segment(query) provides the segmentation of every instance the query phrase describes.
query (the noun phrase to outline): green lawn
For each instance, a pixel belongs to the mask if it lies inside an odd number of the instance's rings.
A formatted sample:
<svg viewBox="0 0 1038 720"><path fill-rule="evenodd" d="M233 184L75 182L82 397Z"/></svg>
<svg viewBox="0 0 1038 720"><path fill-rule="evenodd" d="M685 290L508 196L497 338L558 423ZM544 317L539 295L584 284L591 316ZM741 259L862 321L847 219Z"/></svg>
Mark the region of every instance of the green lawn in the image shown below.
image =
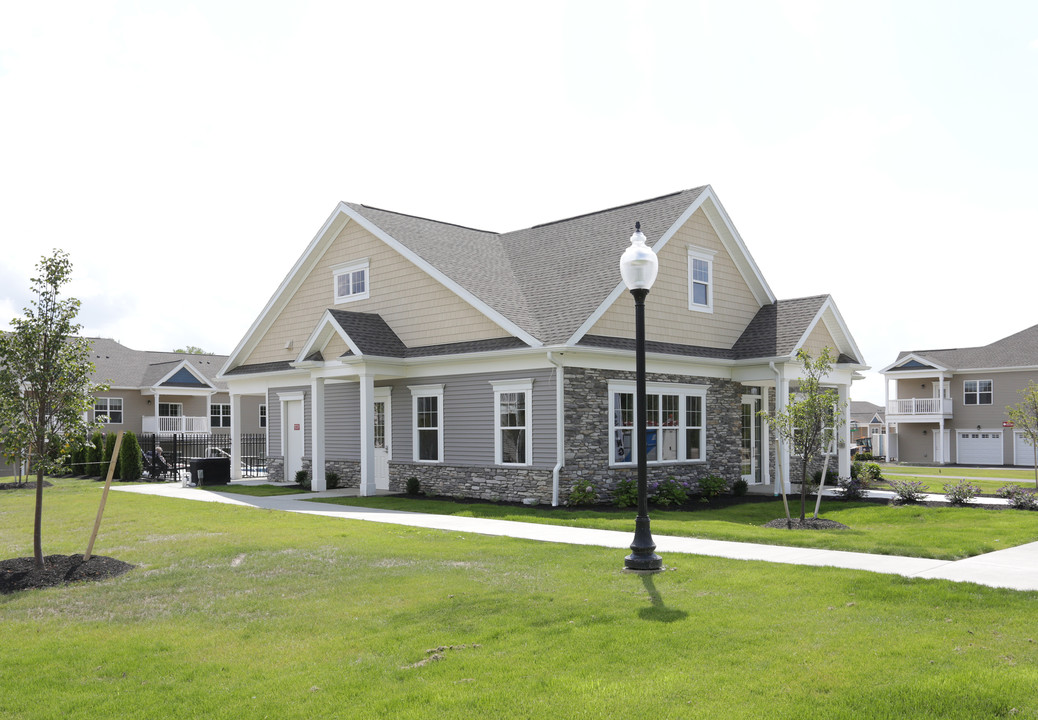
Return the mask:
<svg viewBox="0 0 1038 720"><path fill-rule="evenodd" d="M652 510L650 514L653 534L679 536L945 559L959 559L1038 540L1038 514L1017 510L950 507L891 506L823 499L821 516L847 525L851 529L807 532L760 527L766 522L784 516L781 500L752 503L717 509L704 508L691 511ZM363 498L314 499L319 502L472 517L478 517L625 531L633 531L634 510L546 508L524 507L380 496ZM790 498L791 511L799 516L799 503ZM813 498L808 511L813 513Z"/></svg>
<svg viewBox="0 0 1038 720"><path fill-rule="evenodd" d="M292 495L306 493L297 485L278 485L268 484L258 485L228 484L226 485L215 485L203 486L202 489L216 492L238 494L256 497L265 497L283 495Z"/></svg>
<svg viewBox="0 0 1038 720"><path fill-rule="evenodd" d="M923 467L881 464L883 478L887 480L896 479L922 481L929 492L944 493L943 485L949 482L955 483L964 478L981 488L982 494L995 495L1000 487L1010 482L1029 488L1035 489L1035 474L1033 469L932 467Z"/></svg>
<svg viewBox="0 0 1038 720"><path fill-rule="evenodd" d="M136 571L104 583L0 596L4 640L0 645L0 717L5 718L421 718L805 718L1038 718L1038 637L1034 623L1038 594L843 570L686 556L666 558L669 571L649 577L621 573L623 552L419 529L114 492L94 551L137 564ZM45 553L83 552L100 497L99 483L60 480L45 492ZM31 543L32 491L0 493L0 558L28 554Z"/></svg>

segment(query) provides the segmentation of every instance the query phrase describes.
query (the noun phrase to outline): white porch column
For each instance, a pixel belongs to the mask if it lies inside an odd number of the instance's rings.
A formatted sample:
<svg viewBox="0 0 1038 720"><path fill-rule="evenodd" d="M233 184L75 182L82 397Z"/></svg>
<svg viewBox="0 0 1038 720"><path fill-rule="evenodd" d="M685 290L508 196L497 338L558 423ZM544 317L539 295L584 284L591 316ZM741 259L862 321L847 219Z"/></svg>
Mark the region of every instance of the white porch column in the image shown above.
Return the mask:
<svg viewBox="0 0 1038 720"><path fill-rule="evenodd" d="M760 424L761 430L761 446L764 450L761 460L762 464L762 471L761 482L766 485L772 483L771 472L771 462L770 425L766 422L762 421ZM761 412L765 413L769 413L769 395L767 386L761 386Z"/></svg>
<svg viewBox="0 0 1038 720"><path fill-rule="evenodd" d="M230 397L231 423L230 427L231 441L231 461L230 476L232 480L241 479L242 475L241 468L242 464L241 443L241 394L231 393Z"/></svg>
<svg viewBox="0 0 1038 720"><path fill-rule="evenodd" d="M779 455L777 459L778 475L775 482L782 482L786 493L792 492L789 473L790 467L789 444L784 438L778 437L778 451ZM776 412L786 412L789 400L789 380L783 374L778 381L776 391ZM775 495L779 494L779 489L776 485Z"/></svg>
<svg viewBox="0 0 1038 720"><path fill-rule="evenodd" d="M843 478L849 478L851 471L850 448L849 388L849 384L840 384L838 388L838 400L842 409L842 417L837 431L838 447L838 477Z"/></svg>
<svg viewBox="0 0 1038 720"><path fill-rule="evenodd" d="M374 466L374 392L373 377L365 372L361 372L359 380L360 424L360 444L361 458L359 492L359 496L372 496L376 494Z"/></svg>
<svg viewBox="0 0 1038 720"><path fill-rule="evenodd" d="M313 491L319 492L327 489L325 471L325 378L316 378L312 380L311 395L311 426L312 436L311 459L311 487Z"/></svg>

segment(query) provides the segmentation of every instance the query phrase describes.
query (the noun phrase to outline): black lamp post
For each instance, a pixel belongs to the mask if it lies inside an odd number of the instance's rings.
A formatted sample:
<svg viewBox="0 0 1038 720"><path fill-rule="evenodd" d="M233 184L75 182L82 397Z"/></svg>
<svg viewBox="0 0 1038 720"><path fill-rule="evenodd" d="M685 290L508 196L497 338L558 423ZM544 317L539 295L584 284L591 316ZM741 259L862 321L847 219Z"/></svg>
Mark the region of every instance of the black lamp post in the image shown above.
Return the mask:
<svg viewBox="0 0 1038 720"><path fill-rule="evenodd" d="M638 510L634 540L630 546L632 553L625 558L625 570L656 573L662 569L662 558L654 552L656 547L651 535L647 495L646 414L646 381L644 301L656 278L658 270L658 261L656 255L646 244L646 239L637 221L635 233L631 237L631 246L626 249L621 258L620 267L622 278L635 300L636 342L636 387L635 404L636 436L635 449L637 457L638 481Z"/></svg>

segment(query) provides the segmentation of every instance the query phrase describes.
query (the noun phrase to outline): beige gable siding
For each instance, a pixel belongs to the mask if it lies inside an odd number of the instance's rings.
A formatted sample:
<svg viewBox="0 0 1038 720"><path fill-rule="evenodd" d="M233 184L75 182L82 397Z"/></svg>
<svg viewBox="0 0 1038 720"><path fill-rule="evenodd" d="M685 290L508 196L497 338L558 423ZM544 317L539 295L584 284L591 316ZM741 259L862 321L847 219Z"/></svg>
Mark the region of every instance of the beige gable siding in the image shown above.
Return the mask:
<svg viewBox="0 0 1038 720"><path fill-rule="evenodd" d="M651 340L709 347L731 348L760 307L703 211L699 209L673 236L659 255L659 275L646 301L646 336ZM716 251L713 260L713 313L690 311L688 292L688 246ZM625 291L591 329L590 334L634 338L633 301ZM617 282L620 282L619 261L617 257Z"/></svg>
<svg viewBox="0 0 1038 720"><path fill-rule="evenodd" d="M331 360L339 357L349 351L349 348L345 341L337 334L333 335L328 344L321 352L324 360Z"/></svg>
<svg viewBox="0 0 1038 720"><path fill-rule="evenodd" d="M802 347L810 354L813 359L817 359L823 349L829 347L833 362L839 357L839 349L835 341L823 323L819 322L811 332Z"/></svg>
<svg viewBox="0 0 1038 720"><path fill-rule="evenodd" d="M349 222L330 245L320 260L243 364L293 360L326 309L332 308L355 312L378 312L408 347L506 337L508 333L355 222ZM333 291L333 266L368 259L370 298L363 300L335 305ZM293 348L284 349L290 340Z"/></svg>

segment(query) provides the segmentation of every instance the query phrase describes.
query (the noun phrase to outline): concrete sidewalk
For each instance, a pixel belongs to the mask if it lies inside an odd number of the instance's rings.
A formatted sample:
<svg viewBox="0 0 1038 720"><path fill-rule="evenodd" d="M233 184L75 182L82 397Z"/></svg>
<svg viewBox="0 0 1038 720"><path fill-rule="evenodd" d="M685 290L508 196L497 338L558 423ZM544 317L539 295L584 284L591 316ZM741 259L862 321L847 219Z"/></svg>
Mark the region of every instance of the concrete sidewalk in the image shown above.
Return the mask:
<svg viewBox="0 0 1038 720"><path fill-rule="evenodd" d="M943 579L1021 590L1038 590L1038 542L961 560L951 561L874 554L654 535L659 554L687 554L803 565L828 566L922 578ZM187 500L214 502L313 515L549 542L628 549L633 537L633 521L631 533L489 519L438 515L311 502L323 498L357 496L357 489L340 489L323 492L267 497L255 497L207 489L185 488L177 484L150 484L146 485L112 486L113 490Z"/></svg>

